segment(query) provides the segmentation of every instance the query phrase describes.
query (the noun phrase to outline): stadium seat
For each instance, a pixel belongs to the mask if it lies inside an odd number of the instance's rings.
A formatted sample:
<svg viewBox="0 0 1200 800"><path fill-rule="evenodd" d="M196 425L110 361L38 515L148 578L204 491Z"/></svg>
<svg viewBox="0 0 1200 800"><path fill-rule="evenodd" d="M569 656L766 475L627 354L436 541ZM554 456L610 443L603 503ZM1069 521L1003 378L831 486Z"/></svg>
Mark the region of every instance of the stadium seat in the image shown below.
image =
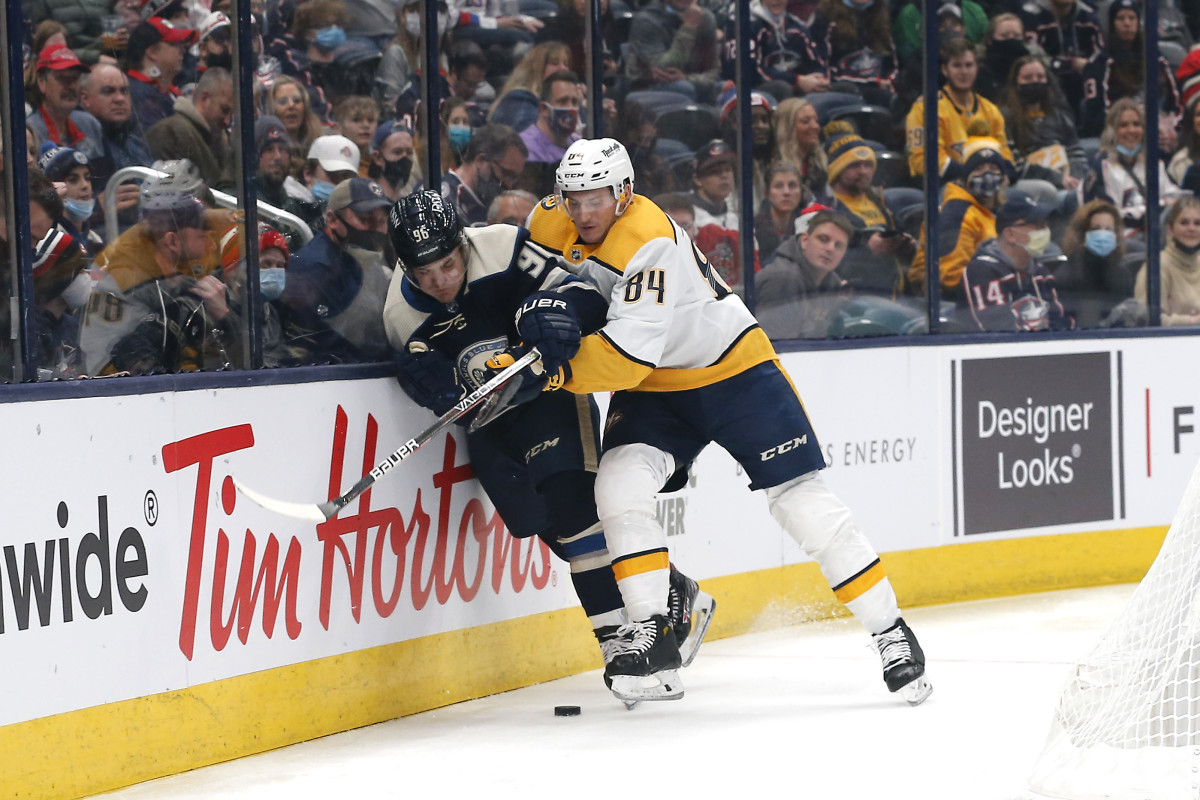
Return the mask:
<svg viewBox="0 0 1200 800"><path fill-rule="evenodd" d="M717 110L709 106L692 104L682 108L668 110L657 115L656 126L660 136L680 141L694 151L705 145L709 141L720 137Z"/></svg>
<svg viewBox="0 0 1200 800"><path fill-rule="evenodd" d="M836 108L852 106L861 106L863 102L861 97L855 94L838 92L825 92L823 93L810 93L805 97L817 110L819 123L822 127L832 119L830 112Z"/></svg>
<svg viewBox="0 0 1200 800"><path fill-rule="evenodd" d="M912 187L912 179L909 169L907 158L899 153L885 149L876 151L877 168L874 181L876 185L888 188L903 188L915 191Z"/></svg>
<svg viewBox="0 0 1200 800"><path fill-rule="evenodd" d="M539 98L532 92L522 89L515 89L501 96L492 113L491 122L505 124L519 132L537 121L540 104Z"/></svg>
<svg viewBox="0 0 1200 800"><path fill-rule="evenodd" d="M860 103L835 106L829 110L829 120L848 120L863 138L881 142L891 150L902 150L904 146L902 130L887 109L879 106Z"/></svg>

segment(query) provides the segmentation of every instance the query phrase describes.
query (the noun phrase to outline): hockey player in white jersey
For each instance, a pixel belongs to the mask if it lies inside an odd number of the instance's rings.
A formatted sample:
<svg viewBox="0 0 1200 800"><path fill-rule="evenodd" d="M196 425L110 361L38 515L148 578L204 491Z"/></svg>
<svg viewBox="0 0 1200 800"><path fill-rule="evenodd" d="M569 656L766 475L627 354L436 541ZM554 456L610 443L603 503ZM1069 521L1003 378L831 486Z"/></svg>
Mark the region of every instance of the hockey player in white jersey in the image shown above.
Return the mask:
<svg viewBox="0 0 1200 800"><path fill-rule="evenodd" d="M528 231L510 224L464 229L454 208L436 192L424 191L401 197L388 214L389 235L397 255L397 267L386 300L383 323L396 354L399 383L414 400L440 415L489 378L487 360L524 338L536 336L544 342L542 363L551 371L577 351L581 330L591 332L604 323L606 300L593 286L557 267L557 260L529 241ZM594 504L594 483L600 442L598 408L591 397L539 391L534 386L528 400L468 431L467 446L474 473L515 538L539 536L556 555L569 563L572 582L601 647L607 669L615 652L612 645L625 617ZM669 588L664 593L685 662L694 657L712 618L716 602L684 573L672 568Z"/></svg>
<svg viewBox="0 0 1200 800"><path fill-rule="evenodd" d="M625 147L613 139L579 140L568 149L555 174L558 193L543 200L529 218L532 241L560 257L568 270L595 283L610 298L606 324L597 332L583 337L580 349L564 371L565 388L576 393L615 391L610 404L596 486L597 505L629 623L620 630L621 649L610 667L613 694L625 701L677 699L684 693L677 672L680 662L666 607L669 562L666 535L655 516L655 495L712 440L727 449L748 472L752 489L764 489L772 515L818 564L837 596L870 632L881 655L885 684L915 706L931 693L920 645L901 616L896 597L875 550L821 476L825 461L801 401L770 342L742 301L725 285L683 230L647 198L634 194L634 171Z"/></svg>

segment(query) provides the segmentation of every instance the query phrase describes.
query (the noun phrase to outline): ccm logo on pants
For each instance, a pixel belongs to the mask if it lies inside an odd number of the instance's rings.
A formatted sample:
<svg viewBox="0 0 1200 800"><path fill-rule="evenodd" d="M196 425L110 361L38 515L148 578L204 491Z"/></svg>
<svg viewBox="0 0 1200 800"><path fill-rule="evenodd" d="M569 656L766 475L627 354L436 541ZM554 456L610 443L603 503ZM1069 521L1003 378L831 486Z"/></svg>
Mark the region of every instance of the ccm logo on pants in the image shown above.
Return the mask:
<svg viewBox="0 0 1200 800"><path fill-rule="evenodd" d="M761 453L760 456L762 461L770 460L777 455L786 453L796 448L807 444L807 435L805 435L773 447Z"/></svg>

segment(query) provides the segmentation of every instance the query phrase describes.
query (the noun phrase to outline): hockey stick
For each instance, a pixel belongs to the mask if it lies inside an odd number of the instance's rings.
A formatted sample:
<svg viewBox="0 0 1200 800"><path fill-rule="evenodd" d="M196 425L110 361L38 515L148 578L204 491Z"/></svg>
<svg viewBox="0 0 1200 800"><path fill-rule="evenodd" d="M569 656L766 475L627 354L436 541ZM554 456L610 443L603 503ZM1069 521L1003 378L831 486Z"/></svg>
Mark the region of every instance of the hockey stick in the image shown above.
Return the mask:
<svg viewBox="0 0 1200 800"><path fill-rule="evenodd" d="M537 349L532 349L481 386L461 399L431 426L405 443L377 465L343 495L325 503L299 503L270 498L232 479L238 491L263 508L283 515L320 523L326 521L359 496L400 462L406 459L494 392L503 387L524 369L540 360L541 356Z"/></svg>

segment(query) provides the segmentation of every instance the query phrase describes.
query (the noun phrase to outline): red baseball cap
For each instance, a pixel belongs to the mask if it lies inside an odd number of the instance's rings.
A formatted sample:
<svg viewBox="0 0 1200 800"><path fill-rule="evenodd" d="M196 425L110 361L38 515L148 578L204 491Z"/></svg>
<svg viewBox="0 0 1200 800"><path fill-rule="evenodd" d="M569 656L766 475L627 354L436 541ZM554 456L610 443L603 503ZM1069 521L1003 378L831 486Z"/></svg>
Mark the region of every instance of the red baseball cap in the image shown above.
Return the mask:
<svg viewBox="0 0 1200 800"><path fill-rule="evenodd" d="M66 45L56 44L43 49L39 55L36 67L37 70L48 69L56 70L77 69L89 72L89 67L81 62L73 52Z"/></svg>
<svg viewBox="0 0 1200 800"><path fill-rule="evenodd" d="M197 38L197 32L192 29L176 26L161 17L151 17L146 22L155 28L159 35L161 40L169 44L182 43L194 43Z"/></svg>

